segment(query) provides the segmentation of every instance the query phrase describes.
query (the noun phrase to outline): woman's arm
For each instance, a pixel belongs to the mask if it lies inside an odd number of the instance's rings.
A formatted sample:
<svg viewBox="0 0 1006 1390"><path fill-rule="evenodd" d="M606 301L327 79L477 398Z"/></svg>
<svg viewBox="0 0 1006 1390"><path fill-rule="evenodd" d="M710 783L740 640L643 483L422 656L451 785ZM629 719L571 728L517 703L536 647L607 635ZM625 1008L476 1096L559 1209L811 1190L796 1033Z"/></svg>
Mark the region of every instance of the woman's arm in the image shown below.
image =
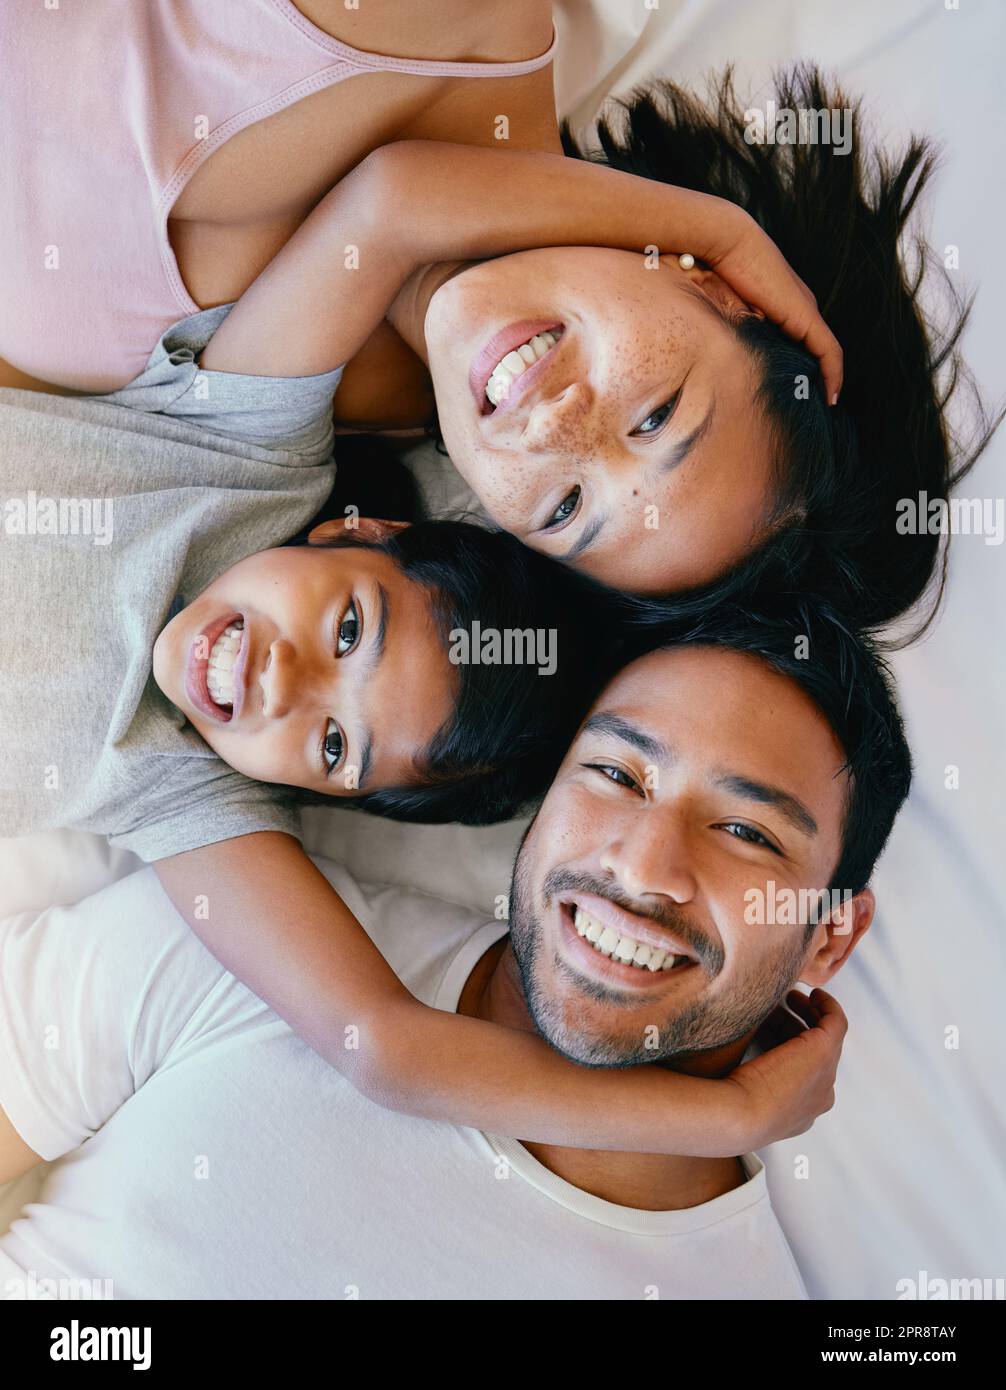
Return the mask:
<svg viewBox="0 0 1006 1390"><path fill-rule="evenodd" d="M816 302L768 237L744 211L727 201L594 164L535 151L501 151L413 140L385 146L371 154L341 182L320 203L236 305L202 355L206 368L263 375L313 375L347 362L366 341L414 270L437 262L479 259L541 246L604 245L639 251L652 244L664 251L689 250L820 358L830 399L841 383L841 350L817 311Z"/></svg>
<svg viewBox="0 0 1006 1390"><path fill-rule="evenodd" d="M537 1036L424 1006L402 984L349 910L293 838L271 831L232 839L158 862L155 869L173 904L218 959L286 1019L293 1029L368 1098L391 1109L506 1134L532 1142L594 1148L728 1157L805 1129L829 1106L845 1022L837 1005L823 1023L777 1049L775 1066L760 1057L761 1071L748 1080L743 1066L724 1080L707 1080L652 1067L612 1070L582 1067L565 1060ZM209 915L193 911L197 898L209 900Z"/></svg>

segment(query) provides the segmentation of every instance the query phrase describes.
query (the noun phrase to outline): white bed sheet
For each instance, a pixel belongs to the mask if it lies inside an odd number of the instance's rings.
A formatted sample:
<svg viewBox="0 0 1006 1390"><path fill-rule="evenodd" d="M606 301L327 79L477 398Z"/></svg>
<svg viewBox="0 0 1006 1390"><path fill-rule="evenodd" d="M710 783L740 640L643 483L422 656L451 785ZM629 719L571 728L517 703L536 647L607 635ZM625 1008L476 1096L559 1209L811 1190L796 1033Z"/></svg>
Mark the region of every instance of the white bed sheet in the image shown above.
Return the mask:
<svg viewBox="0 0 1006 1390"><path fill-rule="evenodd" d="M917 767L915 788L875 879L880 911L870 935L833 985L851 1020L834 1109L806 1135L765 1152L774 1201L813 1298L894 1298L901 1279L1002 1276L1006 1271L1006 1130L1001 1073L1006 1050L1005 906L1000 864L1005 826L1000 789L1006 772L1003 708L1006 679L1004 549L963 537L956 544L944 616L926 641L895 659ZM999 333L1006 314L998 242L1006 211L1002 179L1006 142L998 101L1004 52L1003 7L995 0L962 0L961 10L947 10L935 0L845 0L841 5L803 0L659 0L655 10L636 0L564 0L557 12L565 53L556 70L560 107L582 129L604 98L659 73L692 83L729 60L763 97L771 68L796 58L812 58L840 74L852 92L865 94L878 128L895 140L912 127L941 137L946 161L925 210L933 244L960 246L962 283L980 290L966 347L982 387L1002 394ZM506 893L519 824L479 832L456 827L407 828L341 812L315 811L307 816L308 848L346 863L360 881L392 882L491 913L497 894ZM0 914L78 899L136 866L94 837L62 833L0 844ZM964 487L970 496L1002 496L1006 438L999 439ZM465 503L465 489L437 474L428 448L418 461L439 506ZM0 1195L0 1226L36 1189L31 1175ZM960 769L959 790L945 787L945 768ZM807 1177L796 1176L799 1156L809 1159Z"/></svg>

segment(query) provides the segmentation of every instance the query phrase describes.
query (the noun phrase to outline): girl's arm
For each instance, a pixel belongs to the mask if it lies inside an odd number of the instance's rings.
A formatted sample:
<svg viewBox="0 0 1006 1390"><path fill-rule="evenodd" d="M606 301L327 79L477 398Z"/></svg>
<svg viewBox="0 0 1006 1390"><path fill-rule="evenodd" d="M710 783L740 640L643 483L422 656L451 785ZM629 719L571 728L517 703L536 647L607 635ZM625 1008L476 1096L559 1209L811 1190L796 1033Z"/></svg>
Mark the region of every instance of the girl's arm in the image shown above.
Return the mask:
<svg viewBox="0 0 1006 1390"><path fill-rule="evenodd" d="M578 1147L728 1157L805 1130L829 1106L845 1020L835 1003L816 1026L721 1080L703 1079L652 1067L612 1070L577 1066L532 1034L425 1006L397 978L359 923L292 837L261 831L159 861L155 869L173 904L216 957L281 1015L296 1032L370 1100L392 1109L509 1135L526 1141ZM210 906L194 912L197 895Z"/></svg>
<svg viewBox="0 0 1006 1390"><path fill-rule="evenodd" d="M712 267L748 302L762 310L819 358L829 400L841 385L842 351L820 316L813 296L754 220L731 202L594 164L536 151L502 151L415 140L376 149L324 198L239 301L202 354L207 369L277 376L314 375L348 362L370 336L410 276L420 267L440 262L480 259L542 246L603 245L638 251L655 244L662 252L688 251Z"/></svg>

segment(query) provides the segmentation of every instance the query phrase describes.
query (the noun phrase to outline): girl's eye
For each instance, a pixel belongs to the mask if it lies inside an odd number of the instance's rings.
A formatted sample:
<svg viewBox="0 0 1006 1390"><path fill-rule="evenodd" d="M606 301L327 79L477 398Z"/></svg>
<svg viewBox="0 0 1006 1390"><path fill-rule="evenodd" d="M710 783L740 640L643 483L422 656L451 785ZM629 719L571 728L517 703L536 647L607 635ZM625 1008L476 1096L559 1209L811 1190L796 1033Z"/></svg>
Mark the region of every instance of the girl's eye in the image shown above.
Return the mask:
<svg viewBox="0 0 1006 1390"><path fill-rule="evenodd" d="M663 427L674 412L680 398L680 391L652 413L633 431L633 435L648 435L656 433Z"/></svg>
<svg viewBox="0 0 1006 1390"><path fill-rule="evenodd" d="M360 622L355 603L351 601L349 608L339 625L337 633L336 650L336 655L340 657L346 655L356 645L359 635Z"/></svg>
<svg viewBox="0 0 1006 1390"><path fill-rule="evenodd" d="M745 842L765 847L778 855L782 852L763 835L752 827L744 823L733 822L725 824L719 827Z"/></svg>
<svg viewBox="0 0 1006 1390"><path fill-rule="evenodd" d="M572 489L559 505L546 523L543 529L548 530L569 520L571 516L575 514L580 500L581 490L578 486Z"/></svg>
<svg viewBox="0 0 1006 1390"><path fill-rule="evenodd" d="M326 775L332 772L342 759L344 744L342 734L334 720L328 719L323 745L323 758L326 770Z"/></svg>
<svg viewBox="0 0 1006 1390"><path fill-rule="evenodd" d="M637 782L623 769L615 765L610 765L591 763L582 765L596 770L606 778L614 782L618 785L637 792L640 790Z"/></svg>

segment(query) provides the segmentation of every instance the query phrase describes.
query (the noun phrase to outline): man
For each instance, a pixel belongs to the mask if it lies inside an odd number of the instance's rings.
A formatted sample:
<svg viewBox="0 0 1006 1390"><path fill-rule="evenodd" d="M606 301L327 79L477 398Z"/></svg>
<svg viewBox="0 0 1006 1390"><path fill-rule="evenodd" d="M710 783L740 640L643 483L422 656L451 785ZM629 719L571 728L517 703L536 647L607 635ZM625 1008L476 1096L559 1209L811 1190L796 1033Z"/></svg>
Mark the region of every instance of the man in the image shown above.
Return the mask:
<svg viewBox="0 0 1006 1390"><path fill-rule="evenodd" d="M0 1176L36 1158L57 1158L40 1199L0 1242L0 1290L20 1298L48 1278L110 1280L115 1297L804 1298L803 1283L771 1208L760 1160L595 1152L531 1145L383 1111L363 1099L202 949L146 870L79 906L7 921L0 930L0 1104ZM634 660L604 691L582 727L521 847L512 882L510 933L445 904L435 916L388 889L366 901L341 869L325 871L412 991L433 1005L540 1032L582 1063L616 1066L655 1061L706 1076L731 1072L793 982L826 983L866 932L874 906L867 882L909 783L910 763L899 720L882 672L868 649L820 611L800 608L781 617L715 615L680 643ZM837 910L796 919L778 904L840 888ZM820 1015L813 1001L800 1007L810 1023Z"/></svg>

